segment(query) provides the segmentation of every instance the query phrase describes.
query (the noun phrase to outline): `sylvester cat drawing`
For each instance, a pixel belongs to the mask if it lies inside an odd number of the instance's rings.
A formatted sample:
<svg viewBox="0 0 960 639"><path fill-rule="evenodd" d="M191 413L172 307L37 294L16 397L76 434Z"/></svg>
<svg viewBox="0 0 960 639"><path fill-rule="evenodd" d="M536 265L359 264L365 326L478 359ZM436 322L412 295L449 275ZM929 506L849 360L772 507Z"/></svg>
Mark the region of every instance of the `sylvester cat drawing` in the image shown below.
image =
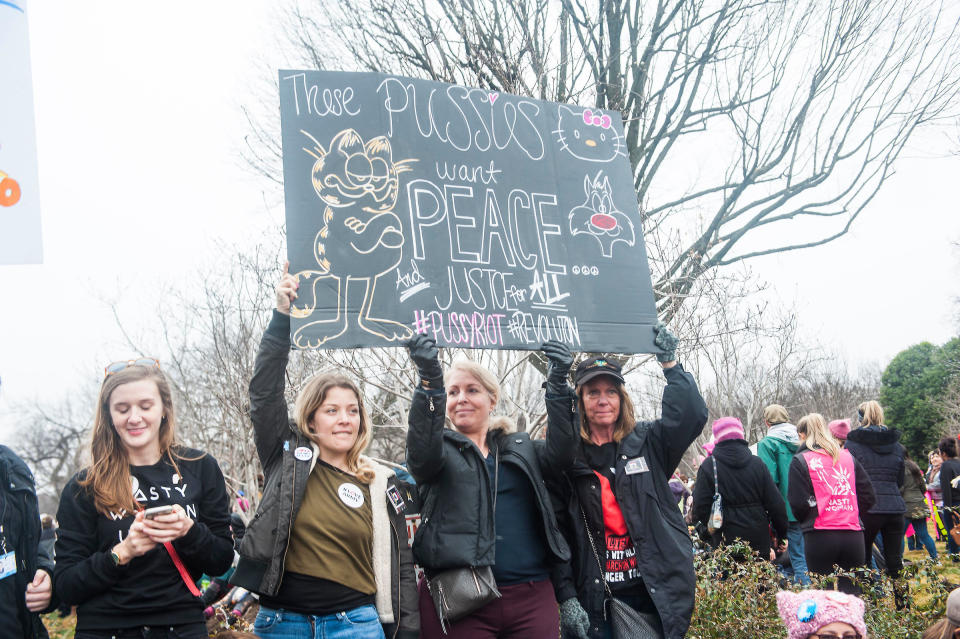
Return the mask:
<svg viewBox="0 0 960 639"><path fill-rule="evenodd" d="M623 242L632 247L635 242L635 233L633 223L624 213L616 209L612 197L612 192L608 176L604 176L601 170L593 180L589 175L584 177L584 187L586 200L583 204L572 209L569 214L569 226L572 235L587 234L596 238L599 243L604 257L612 257L613 245L618 242Z"/></svg>
<svg viewBox="0 0 960 639"><path fill-rule="evenodd" d="M304 149L316 158L311 177L314 190L322 203L318 223L322 225L314 238L313 248L317 269L300 271L295 276L300 284L296 306L291 307L291 315L297 318L309 318L317 311L317 298L325 301L336 294L336 312L324 311L327 316L299 326L292 337L297 347L317 347L342 335L348 329L348 320L354 317L359 328L389 341L406 340L413 332L402 323L370 316L378 278L396 267L401 260L404 241L401 222L393 210L399 190L398 174L409 169L410 160L394 162L390 142L382 135L365 142L355 130L349 129L340 132L332 139L326 151L313 137L314 149ZM348 312L348 295L362 295L359 312Z"/></svg>

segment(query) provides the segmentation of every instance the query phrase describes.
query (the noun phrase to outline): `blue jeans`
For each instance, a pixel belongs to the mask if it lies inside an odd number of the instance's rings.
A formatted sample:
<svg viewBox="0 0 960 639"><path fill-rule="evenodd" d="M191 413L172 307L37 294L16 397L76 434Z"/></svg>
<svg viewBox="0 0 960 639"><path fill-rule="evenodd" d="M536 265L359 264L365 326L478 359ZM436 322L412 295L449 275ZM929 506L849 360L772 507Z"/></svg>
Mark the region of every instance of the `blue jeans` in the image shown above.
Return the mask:
<svg viewBox="0 0 960 639"><path fill-rule="evenodd" d="M918 548L921 544L927 551L929 556L934 559L938 558L938 551L935 543L928 531L925 518L911 518L906 520L907 525L912 525L914 530L914 535L910 539L915 540L915 544Z"/></svg>
<svg viewBox="0 0 960 639"><path fill-rule="evenodd" d="M792 574L787 575L792 577L794 582L803 585L810 585L811 582L809 578L804 549L804 538L799 522L789 522L787 531L788 549L788 553L792 568Z"/></svg>
<svg viewBox="0 0 960 639"><path fill-rule="evenodd" d="M305 615L281 609L277 610L261 607L254 624L254 632L258 637L276 639L386 639L375 606L365 605L347 611L323 616Z"/></svg>

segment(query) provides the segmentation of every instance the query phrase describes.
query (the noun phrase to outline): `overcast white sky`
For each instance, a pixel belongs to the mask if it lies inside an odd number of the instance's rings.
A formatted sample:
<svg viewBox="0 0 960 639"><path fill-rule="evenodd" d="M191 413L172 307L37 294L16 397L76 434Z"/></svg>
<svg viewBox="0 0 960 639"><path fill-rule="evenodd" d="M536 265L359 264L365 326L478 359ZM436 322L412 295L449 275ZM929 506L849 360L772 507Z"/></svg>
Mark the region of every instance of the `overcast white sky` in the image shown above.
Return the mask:
<svg viewBox="0 0 960 639"><path fill-rule="evenodd" d="M275 4L224 1L148 3L121 1L68 2L31 0L29 10L45 263L38 266L0 266L0 377L0 440L7 439L16 425L9 408L17 402L62 396L101 374L104 363L132 355L122 345L104 299L116 299L129 317L155 309L158 282L180 283L200 276L216 241L238 242L282 220L282 208L275 206L277 191L243 167L238 154L248 128L240 110L284 62L275 51ZM960 179L960 158L930 152L948 148L946 134L935 134L918 143L847 237L821 248L754 261L751 266L783 301L799 303L802 331L845 355L850 363L885 362L902 348L923 340L941 343L956 333L954 297L959 294L960 256L950 244L960 239L957 190Z"/></svg>

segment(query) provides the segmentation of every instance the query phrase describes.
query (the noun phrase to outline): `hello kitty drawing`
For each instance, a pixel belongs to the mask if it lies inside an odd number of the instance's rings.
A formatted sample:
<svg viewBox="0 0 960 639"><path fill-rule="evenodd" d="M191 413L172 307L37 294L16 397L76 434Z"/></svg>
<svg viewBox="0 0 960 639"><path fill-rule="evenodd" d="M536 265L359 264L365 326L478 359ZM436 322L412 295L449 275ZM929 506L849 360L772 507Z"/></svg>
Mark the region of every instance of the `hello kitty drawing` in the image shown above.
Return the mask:
<svg viewBox="0 0 960 639"><path fill-rule="evenodd" d="M629 246L634 246L636 237L633 223L623 212L617 209L614 203L609 178L600 171L594 179L585 175L584 182L585 202L571 210L568 217L571 235L587 234L595 237L600 244L602 256L610 258L613 254L613 248L616 243L622 242Z"/></svg>
<svg viewBox="0 0 960 639"><path fill-rule="evenodd" d="M602 112L559 104L559 119L557 129L553 131L562 150L569 152L574 158L594 162L610 162L619 156L626 157L624 138L613 125L612 117Z"/></svg>
<svg viewBox="0 0 960 639"><path fill-rule="evenodd" d="M290 308L292 317L314 319L295 330L291 340L300 348L317 347L345 333L351 314L360 328L387 341L400 341L411 337L412 330L395 321L373 317L371 313L378 278L396 267L401 259L404 240L401 221L393 211L399 190L399 173L409 170L411 160L393 161L390 139L379 135L365 142L354 129L346 129L336 134L326 149L316 140L304 132L314 143L313 148L304 150L316 159L310 175L314 191L319 200L316 219L317 232L313 242L314 267L294 274L300 286L298 303ZM335 297L335 311L315 318L318 302L328 305L331 292ZM362 297L358 312L348 313L348 300Z"/></svg>

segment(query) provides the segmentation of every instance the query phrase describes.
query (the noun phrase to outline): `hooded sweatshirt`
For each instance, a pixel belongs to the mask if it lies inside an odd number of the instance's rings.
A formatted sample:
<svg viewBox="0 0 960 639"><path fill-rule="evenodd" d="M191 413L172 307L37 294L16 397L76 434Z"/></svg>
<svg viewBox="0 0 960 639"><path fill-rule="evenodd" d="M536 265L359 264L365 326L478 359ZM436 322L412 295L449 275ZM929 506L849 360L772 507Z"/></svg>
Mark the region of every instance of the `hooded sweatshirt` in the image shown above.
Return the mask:
<svg viewBox="0 0 960 639"><path fill-rule="evenodd" d="M787 501L789 468L793 457L796 453L800 442L796 427L788 421L770 426L767 436L760 441L757 446L757 455L764 463L773 479L774 483L786 504L786 514L790 522L795 522L796 519Z"/></svg>
<svg viewBox="0 0 960 639"><path fill-rule="evenodd" d="M900 490L905 480L904 449L899 442L901 435L900 431L882 426L872 425L854 430L849 433L846 448L860 462L870 479L876 494L876 504L869 510L869 514L904 514L906 509Z"/></svg>

